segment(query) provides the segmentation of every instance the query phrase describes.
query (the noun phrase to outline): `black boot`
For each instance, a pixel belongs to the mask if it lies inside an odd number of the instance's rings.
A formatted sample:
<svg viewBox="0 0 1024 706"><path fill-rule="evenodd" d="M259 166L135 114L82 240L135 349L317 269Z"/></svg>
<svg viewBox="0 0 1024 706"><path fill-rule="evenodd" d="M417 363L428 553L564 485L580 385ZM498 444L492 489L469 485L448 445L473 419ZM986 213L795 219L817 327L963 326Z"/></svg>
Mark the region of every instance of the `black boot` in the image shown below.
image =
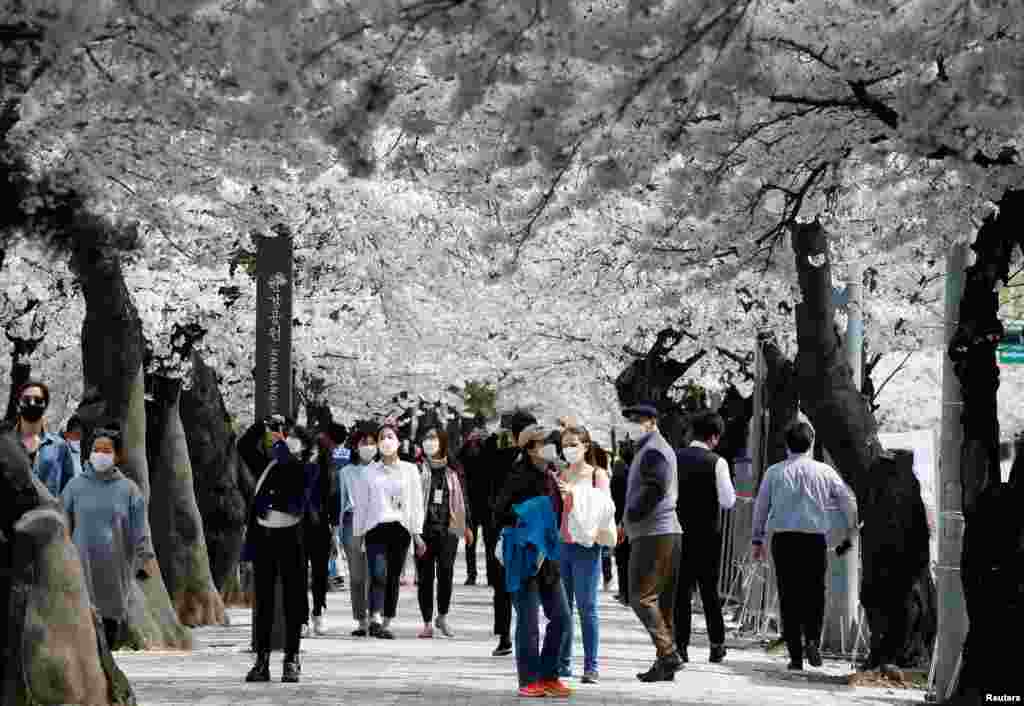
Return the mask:
<svg viewBox="0 0 1024 706"><path fill-rule="evenodd" d="M492 656L506 656L513 653L513 647L509 637L504 635L499 637L499 644L492 653Z"/></svg>
<svg viewBox="0 0 1024 706"><path fill-rule="evenodd" d="M808 642L805 646L805 655L809 664L813 667L822 667L823 662L818 645L812 642Z"/></svg>
<svg viewBox="0 0 1024 706"><path fill-rule="evenodd" d="M285 655L283 666L283 672L281 681L284 683L298 683L300 680L301 667L297 653L289 653Z"/></svg>
<svg viewBox="0 0 1024 706"><path fill-rule="evenodd" d="M676 672L683 668L684 663L680 653L674 653L665 657L658 658L647 672L639 673L635 676L642 682L647 682L674 681Z"/></svg>
<svg viewBox="0 0 1024 706"><path fill-rule="evenodd" d="M256 662L246 676L246 682L266 682L270 681L269 665L270 651L257 652Z"/></svg>
<svg viewBox="0 0 1024 706"><path fill-rule="evenodd" d="M720 663L724 660L727 651L723 643L716 645L714 644L710 646L709 663Z"/></svg>

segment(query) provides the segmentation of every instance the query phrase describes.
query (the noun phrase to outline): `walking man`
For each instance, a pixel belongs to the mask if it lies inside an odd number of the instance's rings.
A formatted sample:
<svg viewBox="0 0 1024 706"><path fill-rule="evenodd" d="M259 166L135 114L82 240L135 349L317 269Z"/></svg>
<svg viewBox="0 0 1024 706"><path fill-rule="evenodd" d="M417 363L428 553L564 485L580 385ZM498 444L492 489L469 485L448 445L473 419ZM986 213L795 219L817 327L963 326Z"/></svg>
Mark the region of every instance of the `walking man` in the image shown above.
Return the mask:
<svg viewBox="0 0 1024 706"><path fill-rule="evenodd" d="M826 536L829 529L828 508L838 505L845 515L851 533L857 529L857 504L853 494L834 469L813 459L814 429L806 420L799 420L788 426L785 435L789 458L768 468L762 481L754 508L753 527L753 559L763 561L767 554L764 544L766 532L772 531L772 553L777 579L783 635L790 655L789 670L802 670L804 655L813 667L822 665L819 647L825 608Z"/></svg>
<svg viewBox="0 0 1024 706"><path fill-rule="evenodd" d="M736 499L728 462L714 451L724 432L724 420L716 412L704 412L691 421L694 439L688 447L677 451L679 483L678 515L683 528L682 543L682 558L675 613L676 644L683 661L687 663L692 621L692 595L695 585L699 588L710 642L709 662L721 663L726 655L724 622L718 590L722 541L721 509L732 509Z"/></svg>
<svg viewBox="0 0 1024 706"><path fill-rule="evenodd" d="M628 473L625 517L625 530L631 544L629 567L629 592L632 608L650 634L657 651L657 658L649 670L636 675L643 682L671 681L684 664L674 642L674 615L677 577L681 553L681 528L676 511L678 488L676 455L657 427L657 407L652 403L643 403L623 409L630 437L636 440L637 451Z"/></svg>

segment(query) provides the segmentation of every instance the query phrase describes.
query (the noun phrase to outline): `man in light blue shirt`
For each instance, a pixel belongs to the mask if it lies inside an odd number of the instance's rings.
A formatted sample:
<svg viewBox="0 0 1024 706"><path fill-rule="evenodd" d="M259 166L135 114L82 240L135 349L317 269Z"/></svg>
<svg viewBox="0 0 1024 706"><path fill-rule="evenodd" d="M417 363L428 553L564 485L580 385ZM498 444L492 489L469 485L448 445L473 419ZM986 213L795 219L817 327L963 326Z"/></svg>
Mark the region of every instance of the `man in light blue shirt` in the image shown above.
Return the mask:
<svg viewBox="0 0 1024 706"><path fill-rule="evenodd" d="M852 533L857 526L857 505L853 493L832 467L814 460L812 454L815 432L809 422L799 419L786 429L787 459L768 468L762 480L754 510L753 527L753 559L762 560L767 556L764 542L767 531L772 531L772 556L776 572L783 633L791 659L789 669L802 671L804 653L812 666L822 666L819 644L825 608L826 536L830 528L829 510L837 506L842 510Z"/></svg>

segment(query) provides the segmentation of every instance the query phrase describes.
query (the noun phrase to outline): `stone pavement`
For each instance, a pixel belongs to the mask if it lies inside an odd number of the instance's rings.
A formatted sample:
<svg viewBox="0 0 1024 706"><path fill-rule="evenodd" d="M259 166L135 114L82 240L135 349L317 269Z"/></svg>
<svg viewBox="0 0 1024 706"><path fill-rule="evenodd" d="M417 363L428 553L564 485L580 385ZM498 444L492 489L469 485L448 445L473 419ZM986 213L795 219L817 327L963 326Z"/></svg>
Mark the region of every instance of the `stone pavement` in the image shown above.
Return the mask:
<svg viewBox="0 0 1024 706"><path fill-rule="evenodd" d="M392 641L349 637L353 628L347 590L328 594L327 635L302 640L302 682L296 685L280 684L281 654L274 653L271 664L272 684L244 684L244 676L253 661L248 650L251 626L249 609L229 609L230 626L195 629L193 652L117 652L116 659L133 684L141 706L270 706L280 704L358 704L362 706L449 704L460 706L493 706L525 702L517 697L513 657L491 657L496 641L491 635L491 592L487 586L463 587L460 569L450 620L457 637L422 640L416 637L421 626L414 585L403 587ZM923 691L846 686L849 664L826 660L825 667L796 675L787 672L784 654L770 655L749 640L731 639L725 664L707 663L707 641L700 615L694 617L695 632L690 662L674 683L640 684L634 675L650 666L654 648L630 610L616 603L609 592L600 593L601 636L600 685L582 685L575 678L567 682L576 688L572 703L629 706L635 704L693 704L723 706L886 705L923 704ZM582 645L577 621L574 671L582 672Z"/></svg>

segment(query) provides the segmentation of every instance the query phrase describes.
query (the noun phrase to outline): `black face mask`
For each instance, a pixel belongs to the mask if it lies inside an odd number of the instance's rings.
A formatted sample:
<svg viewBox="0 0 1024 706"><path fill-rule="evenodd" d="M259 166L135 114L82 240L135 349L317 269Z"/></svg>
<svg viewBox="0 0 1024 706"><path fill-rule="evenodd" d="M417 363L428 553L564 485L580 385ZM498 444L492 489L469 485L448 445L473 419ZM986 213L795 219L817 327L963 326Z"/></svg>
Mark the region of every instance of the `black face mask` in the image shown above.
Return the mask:
<svg viewBox="0 0 1024 706"><path fill-rule="evenodd" d="M32 423L39 421L45 413L46 407L45 405L28 404L22 403L20 407L20 416L25 420Z"/></svg>

